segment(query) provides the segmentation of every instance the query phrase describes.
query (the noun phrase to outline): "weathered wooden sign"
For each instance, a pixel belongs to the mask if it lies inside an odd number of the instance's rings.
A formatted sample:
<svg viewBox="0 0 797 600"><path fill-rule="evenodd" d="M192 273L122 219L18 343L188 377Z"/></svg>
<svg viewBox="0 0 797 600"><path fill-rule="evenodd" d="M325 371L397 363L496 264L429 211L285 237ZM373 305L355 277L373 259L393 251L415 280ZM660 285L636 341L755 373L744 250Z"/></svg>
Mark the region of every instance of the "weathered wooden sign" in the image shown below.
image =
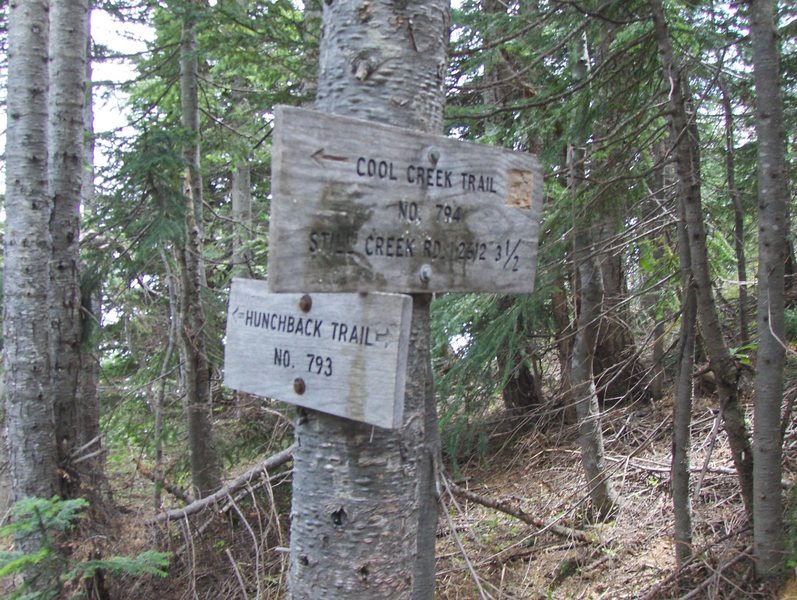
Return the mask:
<svg viewBox="0 0 797 600"><path fill-rule="evenodd" d="M224 383L228 387L386 428L394 428L401 424L403 410L408 338L411 318L411 298L407 295L375 293L272 294L265 281L234 279L231 290L226 333Z"/></svg>
<svg viewBox="0 0 797 600"><path fill-rule="evenodd" d="M277 107L272 168L272 193L269 278L272 291L390 291L413 292L456 291L528 292L533 289L542 198L542 178L538 160L531 154L453 140L448 138L291 107Z"/></svg>

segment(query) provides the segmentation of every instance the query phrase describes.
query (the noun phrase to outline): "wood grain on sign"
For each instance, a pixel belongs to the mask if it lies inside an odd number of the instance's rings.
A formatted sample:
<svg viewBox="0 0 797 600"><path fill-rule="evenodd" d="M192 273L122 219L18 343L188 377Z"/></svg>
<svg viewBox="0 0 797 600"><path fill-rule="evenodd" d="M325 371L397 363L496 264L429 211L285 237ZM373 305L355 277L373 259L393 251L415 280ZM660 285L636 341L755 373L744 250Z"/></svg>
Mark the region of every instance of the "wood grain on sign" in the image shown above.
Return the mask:
<svg viewBox="0 0 797 600"><path fill-rule="evenodd" d="M402 422L408 339L411 316L411 298L405 295L377 293L347 293L281 294L269 293L266 281L234 279L231 290L226 333L224 383L228 387L386 428L395 428Z"/></svg>
<svg viewBox="0 0 797 600"><path fill-rule="evenodd" d="M542 176L537 158L533 155L298 108L277 107L272 170L272 210L270 226L270 284L272 291L384 291L417 292L452 291L528 292L533 289L542 198Z"/></svg>

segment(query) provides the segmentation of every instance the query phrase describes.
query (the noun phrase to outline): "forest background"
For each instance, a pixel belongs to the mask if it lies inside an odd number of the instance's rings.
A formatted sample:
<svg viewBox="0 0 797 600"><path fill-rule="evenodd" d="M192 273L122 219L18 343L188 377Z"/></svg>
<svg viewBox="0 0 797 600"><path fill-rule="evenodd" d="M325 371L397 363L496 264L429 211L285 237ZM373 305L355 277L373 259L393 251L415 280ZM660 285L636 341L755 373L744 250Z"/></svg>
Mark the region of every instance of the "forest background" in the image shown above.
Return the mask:
<svg viewBox="0 0 797 600"><path fill-rule="evenodd" d="M439 294L431 308L431 351L446 494L438 551L438 594L447 597L523 597L567 592L565 582L623 565L624 541L606 528L656 498L657 521L669 542L657 571L631 591L589 588L596 598L641 595L772 593L765 580L794 565L794 368L797 314L790 226L793 207L797 11L788 3L651 2L509 2L465 1L452 11L448 69L445 74L445 130L449 136L538 154L545 173L545 199L536 290L530 296ZM40 522L32 534L16 531L16 550L29 557L46 547L55 565L155 549L171 551L171 563L125 562L123 579L110 582L111 564L44 578L33 563L11 563L29 575L7 585L49 586L63 594L102 589L159 597L276 597L283 593L291 483L289 462L295 412L278 403L237 393L222 386L225 304L232 276L263 278L268 274L271 139L275 104L310 105L316 92L323 5L240 0L147 2L99 1L91 9L150 32L143 49L132 53L88 40L88 3L51 0L46 36L15 47L51 56L32 80L47 129L40 146L38 230L38 255L16 254L20 215L29 214L17 185L19 147L35 157L33 137L11 137L22 93L9 73L4 246L4 340L9 497L88 498L86 516L70 534L55 534ZM755 48L755 23L775 31L775 87L761 88L761 50ZM121 91L126 125L96 133L92 106ZM530 491L529 477L546 468L565 475L556 489ZM104 81L92 76L94 65L132 68L129 81ZM566 464L579 447L584 470L539 462L555 447ZM766 164L768 120L782 156ZM723 516L709 524L693 518L693 503ZM74 520L52 500L54 530ZM14 26L3 27L3 43L13 67ZM27 330L40 349L30 354L19 345ZM169 567L169 585L145 574ZM47 4L10 2L7 12ZM536 531L515 541L520 522ZM781 99L781 107L762 109L764 99Z"/></svg>

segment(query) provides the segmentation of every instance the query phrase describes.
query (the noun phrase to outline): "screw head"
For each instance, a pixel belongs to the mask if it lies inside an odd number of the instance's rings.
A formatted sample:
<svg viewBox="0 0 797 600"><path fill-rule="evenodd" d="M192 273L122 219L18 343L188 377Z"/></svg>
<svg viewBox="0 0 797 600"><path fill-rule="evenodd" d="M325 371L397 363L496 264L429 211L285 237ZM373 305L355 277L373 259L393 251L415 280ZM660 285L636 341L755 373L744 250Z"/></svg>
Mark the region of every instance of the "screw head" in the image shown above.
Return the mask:
<svg viewBox="0 0 797 600"><path fill-rule="evenodd" d="M296 394L301 395L305 393L306 389L306 385L303 379L299 378L296 378L293 383L293 388Z"/></svg>
<svg viewBox="0 0 797 600"><path fill-rule="evenodd" d="M419 277L422 283L428 283L431 279L433 274L432 267L428 264L423 264L419 271Z"/></svg>
<svg viewBox="0 0 797 600"><path fill-rule="evenodd" d="M301 311L306 313L310 311L312 306L312 297L306 294L300 298L299 303L299 307Z"/></svg>

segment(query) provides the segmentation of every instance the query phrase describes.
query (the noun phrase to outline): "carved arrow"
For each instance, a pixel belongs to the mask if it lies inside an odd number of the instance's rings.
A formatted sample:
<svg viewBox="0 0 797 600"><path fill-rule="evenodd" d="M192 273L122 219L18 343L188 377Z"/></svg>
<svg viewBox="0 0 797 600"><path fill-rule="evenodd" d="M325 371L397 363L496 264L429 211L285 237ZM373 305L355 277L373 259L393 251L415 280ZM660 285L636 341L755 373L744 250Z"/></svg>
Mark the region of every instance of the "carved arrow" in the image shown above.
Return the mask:
<svg viewBox="0 0 797 600"><path fill-rule="evenodd" d="M323 161L326 160L340 162L344 162L348 161L348 157L326 154L324 149L322 148L312 154L311 157L318 165L323 167L324 165Z"/></svg>

